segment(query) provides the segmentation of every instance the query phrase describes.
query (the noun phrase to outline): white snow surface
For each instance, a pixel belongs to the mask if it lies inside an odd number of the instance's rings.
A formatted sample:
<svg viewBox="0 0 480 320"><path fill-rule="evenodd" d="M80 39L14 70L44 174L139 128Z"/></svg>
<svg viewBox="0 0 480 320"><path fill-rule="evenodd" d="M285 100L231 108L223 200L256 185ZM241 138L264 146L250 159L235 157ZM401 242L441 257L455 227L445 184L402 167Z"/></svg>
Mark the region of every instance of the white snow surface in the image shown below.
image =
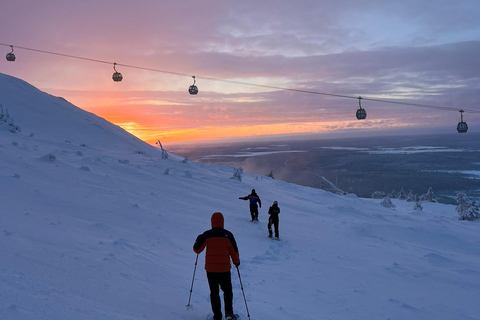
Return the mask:
<svg viewBox="0 0 480 320"><path fill-rule="evenodd" d="M183 157L171 154L167 160L162 160L160 150L141 141L118 127L59 98L44 93L18 79L0 73L0 102L22 131L11 133L5 123L0 124L0 186L1 204L0 227L0 319L5 320L182 319L204 319L210 311L209 292L203 267L204 253L199 256L190 307L186 309L197 255L191 249L197 235L210 228L210 215L218 210L225 215L225 227L235 235L241 257L240 273L251 319L299 320L310 319L399 319L431 320L478 319L480 314L480 224L476 222L458 221L454 206L423 202L424 211L414 211L414 203L393 199L397 209L384 209L378 200L336 195L327 192L245 173L242 182L232 179L234 168L183 161ZM267 238L267 209L276 199L280 207L280 242ZM237 198L247 195L254 187L262 199L259 223L249 222L248 203ZM235 311L247 320L247 313L236 269L232 268Z"/></svg>

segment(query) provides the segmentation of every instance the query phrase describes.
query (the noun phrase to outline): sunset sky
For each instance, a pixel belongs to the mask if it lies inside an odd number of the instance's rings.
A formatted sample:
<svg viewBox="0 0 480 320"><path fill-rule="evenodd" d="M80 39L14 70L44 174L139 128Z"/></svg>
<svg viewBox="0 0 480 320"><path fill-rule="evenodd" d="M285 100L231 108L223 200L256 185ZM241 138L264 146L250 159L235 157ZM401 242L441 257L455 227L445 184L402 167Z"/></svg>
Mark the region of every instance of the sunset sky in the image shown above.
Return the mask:
<svg viewBox="0 0 480 320"><path fill-rule="evenodd" d="M0 63L0 72L20 78L49 93L63 97L79 107L111 121L149 143L159 140L165 143L232 138L271 137L278 135L318 134L324 136L427 132L455 133L461 113L454 111L361 101L368 114L366 120L358 121L355 116L359 100L273 89L229 82L239 82L349 96L423 104L476 111L463 114L472 132L480 130L480 0L371 0L367 1L349 0L324 1L320 0L169 1L165 0L84 0L3 1L0 10L0 43L104 61L110 64L65 57L15 48L16 62L8 62L3 57ZM113 62L121 64L115 68L125 77L122 82L112 82ZM193 82L195 74L199 91L198 95L188 95L188 88ZM122 65L168 71L164 73L128 67ZM9 46L0 45L4 55L11 51Z"/></svg>

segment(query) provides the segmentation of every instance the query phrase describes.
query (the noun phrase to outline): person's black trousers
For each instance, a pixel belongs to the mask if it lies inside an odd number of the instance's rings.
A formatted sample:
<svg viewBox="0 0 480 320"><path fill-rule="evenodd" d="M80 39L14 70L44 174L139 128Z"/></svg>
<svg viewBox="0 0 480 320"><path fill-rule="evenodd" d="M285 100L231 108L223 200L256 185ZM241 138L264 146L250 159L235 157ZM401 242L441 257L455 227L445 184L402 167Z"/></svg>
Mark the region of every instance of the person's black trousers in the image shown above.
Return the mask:
<svg viewBox="0 0 480 320"><path fill-rule="evenodd" d="M254 220L258 220L258 216L259 214L258 209L258 205L256 204L252 204L248 205L250 206L250 211L252 219L252 221Z"/></svg>
<svg viewBox="0 0 480 320"><path fill-rule="evenodd" d="M269 235L272 236L272 230L271 228L273 223L275 232L275 237L279 238L279 218L277 217L272 217L272 215L269 219L268 226Z"/></svg>
<svg viewBox="0 0 480 320"><path fill-rule="evenodd" d="M233 314L233 296L231 278L231 272L229 271L227 272L207 272L207 277L210 289L210 297L212 310L214 314L213 320L221 320L223 316L221 310L221 302L219 288L223 291L224 296L224 300L225 314Z"/></svg>

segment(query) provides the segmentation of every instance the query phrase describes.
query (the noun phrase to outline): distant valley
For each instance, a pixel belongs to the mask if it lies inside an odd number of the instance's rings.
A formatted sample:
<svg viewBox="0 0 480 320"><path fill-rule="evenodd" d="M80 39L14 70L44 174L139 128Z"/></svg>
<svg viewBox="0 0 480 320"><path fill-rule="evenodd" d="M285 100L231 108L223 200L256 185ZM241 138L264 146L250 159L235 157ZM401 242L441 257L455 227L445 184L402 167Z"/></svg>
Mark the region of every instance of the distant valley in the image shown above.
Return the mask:
<svg viewBox="0 0 480 320"><path fill-rule="evenodd" d="M428 188L432 187L438 202L455 204L455 196L458 191L466 191L470 197L480 197L480 133L470 133L463 135L453 134L436 135L358 138L323 140L252 142L220 144L186 145L169 146L168 150L198 162L227 165L235 167L243 167L245 172L265 176L272 173L274 178L297 184L334 191L331 184L343 191L363 197L370 197L374 191L382 191L386 193L399 192L401 188L407 193L411 191L419 195L427 192Z"/></svg>

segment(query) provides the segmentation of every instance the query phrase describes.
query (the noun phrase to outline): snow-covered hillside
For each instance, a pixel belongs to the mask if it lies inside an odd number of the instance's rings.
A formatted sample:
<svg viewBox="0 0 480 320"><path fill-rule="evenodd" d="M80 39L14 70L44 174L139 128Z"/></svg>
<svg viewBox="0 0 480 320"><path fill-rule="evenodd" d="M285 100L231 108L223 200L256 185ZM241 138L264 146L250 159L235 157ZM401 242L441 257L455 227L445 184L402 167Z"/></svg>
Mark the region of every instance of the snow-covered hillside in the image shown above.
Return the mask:
<svg viewBox="0 0 480 320"><path fill-rule="evenodd" d="M192 295L192 308L186 309L196 256L191 247L197 235L210 228L210 215L218 210L225 215L225 227L235 235L239 248L241 261L240 270L251 319L277 320L332 319L416 319L477 319L480 312L480 224L458 220L453 206L425 202L423 211L413 211L414 203L395 200L396 209L386 209L376 200L336 195L323 191L252 175L244 175L242 182L232 179L234 168L181 161L182 157L171 154L167 160L162 160L160 150L141 141L119 128L58 98L39 91L21 80L0 74L0 103L20 130L12 133L7 123L0 124L0 187L1 203L0 226L0 320L34 319L38 320L147 319L204 319L210 311L208 286L203 268L204 254L200 255ZM280 207L280 242L267 238L267 208L277 199ZM248 204L237 197L247 195L254 187L262 199L259 223L249 222ZM232 274L234 289L234 309L248 319L238 277L235 270Z"/></svg>

